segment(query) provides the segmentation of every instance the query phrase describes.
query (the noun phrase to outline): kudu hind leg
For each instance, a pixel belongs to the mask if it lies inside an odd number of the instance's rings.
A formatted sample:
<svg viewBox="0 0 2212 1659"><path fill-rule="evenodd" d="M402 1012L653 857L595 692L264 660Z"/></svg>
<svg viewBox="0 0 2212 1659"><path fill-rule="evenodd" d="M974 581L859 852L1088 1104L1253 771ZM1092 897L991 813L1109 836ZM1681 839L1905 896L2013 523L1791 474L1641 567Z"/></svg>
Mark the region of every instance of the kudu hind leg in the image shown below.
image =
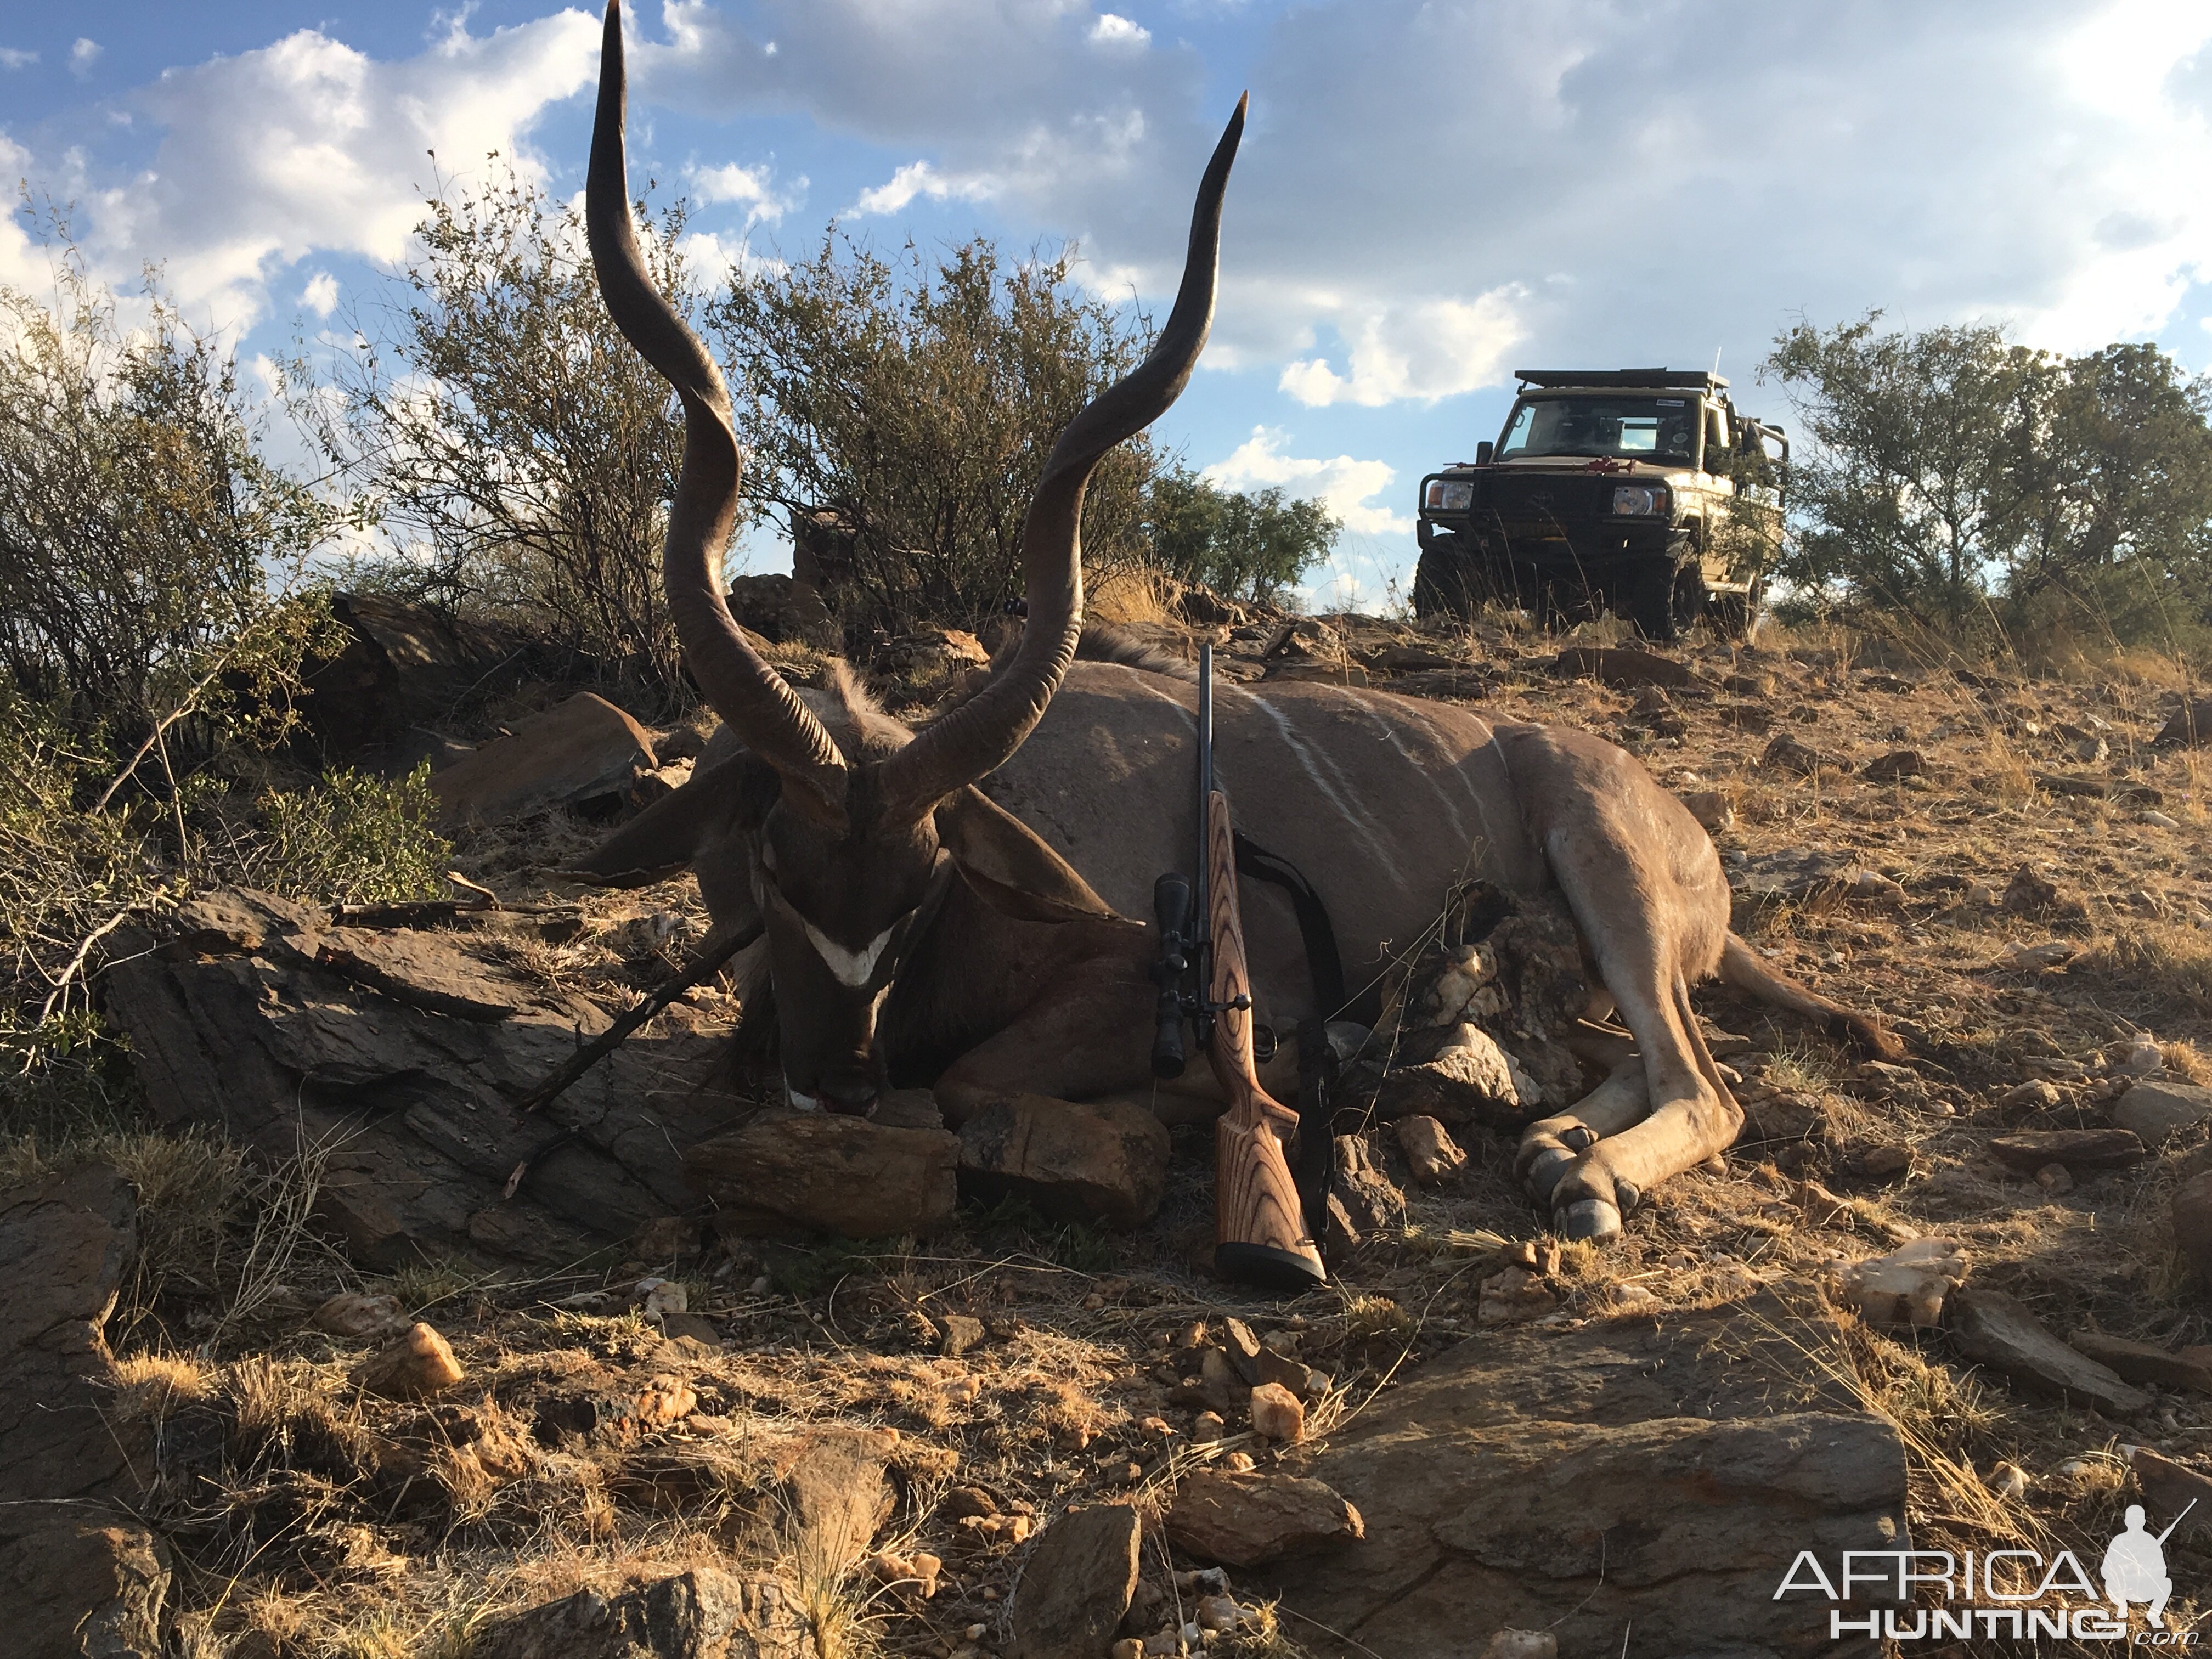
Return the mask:
<svg viewBox="0 0 2212 1659"><path fill-rule="evenodd" d="M1650 1110L1650 1097L1643 1060L1632 1054L1619 1062L1601 1084L1565 1112L1533 1122L1523 1128L1516 1157L1516 1176L1539 1203L1549 1206L1554 1188L1577 1158L1601 1139L1623 1133L1646 1117Z"/></svg>

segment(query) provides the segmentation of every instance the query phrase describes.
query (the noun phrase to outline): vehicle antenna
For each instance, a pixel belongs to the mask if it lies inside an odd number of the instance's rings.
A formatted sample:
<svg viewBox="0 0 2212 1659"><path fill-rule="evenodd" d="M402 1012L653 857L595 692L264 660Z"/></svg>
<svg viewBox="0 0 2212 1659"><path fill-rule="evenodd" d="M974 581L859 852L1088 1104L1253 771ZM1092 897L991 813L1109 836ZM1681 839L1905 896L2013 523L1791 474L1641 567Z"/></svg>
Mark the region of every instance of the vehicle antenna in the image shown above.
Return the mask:
<svg viewBox="0 0 2212 1659"><path fill-rule="evenodd" d="M1711 372L1717 378L1721 361L1723 346L1717 345L1713 368Z"/></svg>

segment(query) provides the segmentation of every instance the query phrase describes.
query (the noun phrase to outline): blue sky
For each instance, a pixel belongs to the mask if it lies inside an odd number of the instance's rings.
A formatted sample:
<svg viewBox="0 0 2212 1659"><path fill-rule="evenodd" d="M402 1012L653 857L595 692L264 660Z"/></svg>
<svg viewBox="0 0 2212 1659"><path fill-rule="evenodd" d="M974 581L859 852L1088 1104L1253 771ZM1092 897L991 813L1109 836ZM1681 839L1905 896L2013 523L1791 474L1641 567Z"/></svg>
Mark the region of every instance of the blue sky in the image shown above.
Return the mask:
<svg viewBox="0 0 2212 1659"><path fill-rule="evenodd" d="M2193 371L2212 367L2212 9L2197 3L1862 0L1847 6L1520 0L650 0L631 11L633 173L691 198L702 262L809 248L830 217L886 248L991 234L1011 249L1077 238L1098 292L1160 303L1171 289L1192 184L1238 91L1251 88L1254 119L1231 191L1219 318L1206 367L1158 434L1231 485L1276 484L1325 499L1348 523L1338 575L1371 603L1410 568L1412 494L1419 474L1495 432L1517 365L1723 364L1752 413L1783 414L1777 392L1745 385L1768 341L1798 315L1832 323L1879 305L1902 324L2001 319L2030 343L2075 350L2117 338L2156 338ZM545 3L82 3L66 9L0 0L0 169L64 202L98 270L126 288L151 260L196 320L230 331L246 354L281 352L328 307L363 300L400 258L433 167L465 174L496 148L564 195L581 187L597 18ZM0 281L39 291L47 267L32 222L0 227Z"/></svg>

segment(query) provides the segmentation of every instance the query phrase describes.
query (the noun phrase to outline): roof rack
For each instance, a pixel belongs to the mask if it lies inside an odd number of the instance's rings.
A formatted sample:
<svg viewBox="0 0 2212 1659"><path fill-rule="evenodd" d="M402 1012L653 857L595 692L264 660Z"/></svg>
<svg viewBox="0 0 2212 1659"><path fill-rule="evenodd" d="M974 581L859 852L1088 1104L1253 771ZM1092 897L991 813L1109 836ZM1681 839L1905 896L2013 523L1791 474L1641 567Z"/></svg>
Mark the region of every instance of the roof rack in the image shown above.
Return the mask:
<svg viewBox="0 0 2212 1659"><path fill-rule="evenodd" d="M1724 377L1705 371L1659 368L1638 368L1595 371L1541 369L1513 371L1517 380L1524 384L1547 388L1587 386L1651 388L1695 388L1712 392L1727 388L1729 383Z"/></svg>

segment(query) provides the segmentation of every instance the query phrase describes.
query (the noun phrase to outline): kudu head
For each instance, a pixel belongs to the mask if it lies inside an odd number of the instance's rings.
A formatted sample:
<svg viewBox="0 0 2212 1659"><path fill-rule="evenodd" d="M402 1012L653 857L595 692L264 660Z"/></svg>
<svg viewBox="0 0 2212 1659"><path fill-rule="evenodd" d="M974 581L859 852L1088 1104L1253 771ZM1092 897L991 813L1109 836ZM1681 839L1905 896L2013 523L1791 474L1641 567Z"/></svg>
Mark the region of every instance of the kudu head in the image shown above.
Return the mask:
<svg viewBox="0 0 2212 1659"><path fill-rule="evenodd" d="M1142 430L1174 401L1192 373L1212 322L1221 203L1245 115L1242 99L1200 184L1180 291L1151 354L1072 420L1053 449L1026 516L1021 545L1029 618L1018 649L981 690L915 734L848 696L826 723L752 648L726 609L720 560L736 520L741 462L726 387L714 360L649 278L639 253L627 192L623 146L624 76L619 0L610 0L586 193L587 237L600 289L614 322L680 396L687 434L664 556L665 589L690 670L708 702L748 750L741 812L751 892L765 927L786 1087L796 1102L865 1112L885 1084L877 1018L901 969L955 881L994 908L1035 921L1110 915L1108 907L1046 843L974 787L1014 752L1042 718L1075 652L1083 622L1079 523L1088 477L1112 446Z"/></svg>

